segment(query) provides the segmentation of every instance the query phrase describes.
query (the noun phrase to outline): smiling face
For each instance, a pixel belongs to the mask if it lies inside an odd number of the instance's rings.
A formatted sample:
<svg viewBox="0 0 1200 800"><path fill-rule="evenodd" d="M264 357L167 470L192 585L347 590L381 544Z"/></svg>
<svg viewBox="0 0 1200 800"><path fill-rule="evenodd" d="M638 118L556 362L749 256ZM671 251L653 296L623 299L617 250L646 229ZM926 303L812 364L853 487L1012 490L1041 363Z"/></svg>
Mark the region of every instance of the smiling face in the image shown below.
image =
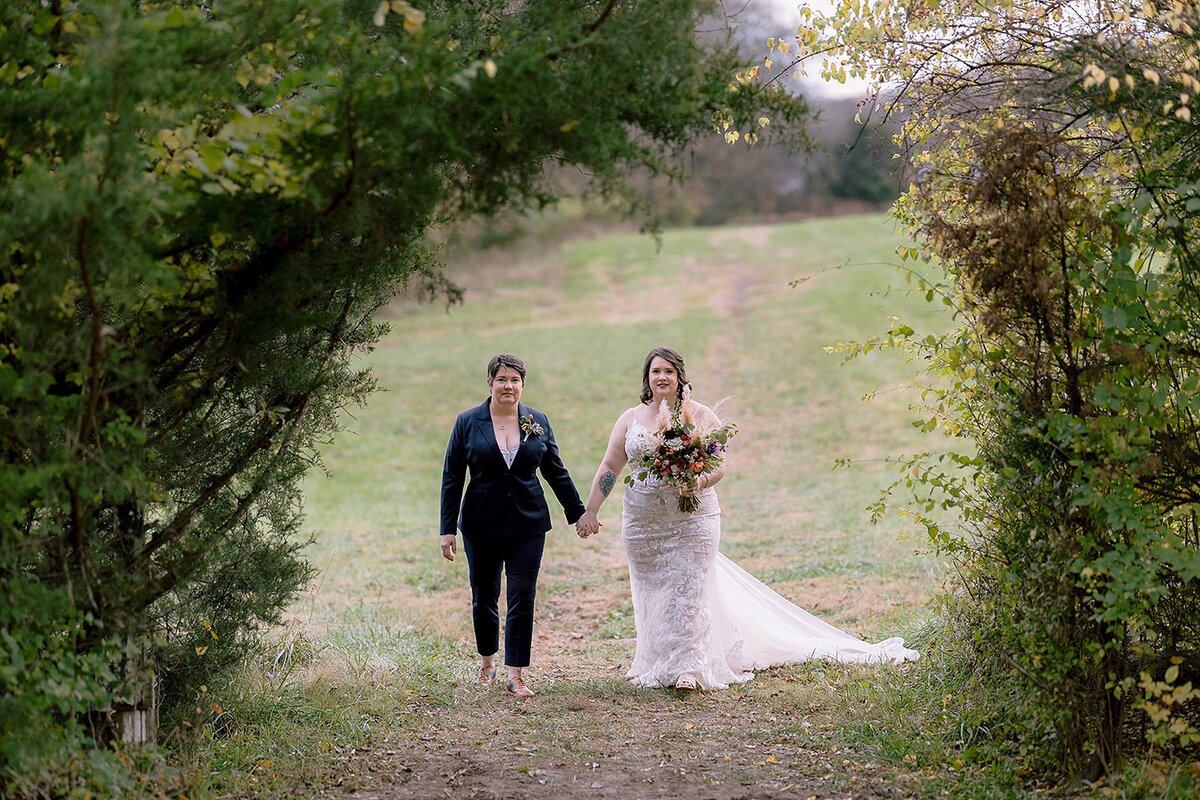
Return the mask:
<svg viewBox="0 0 1200 800"><path fill-rule="evenodd" d="M503 410L510 410L515 409L520 399L523 389L523 379L517 370L503 365L488 382L493 406Z"/></svg>
<svg viewBox="0 0 1200 800"><path fill-rule="evenodd" d="M647 355L643 368L643 380L641 402L657 404L666 399L674 406L682 396L682 387L689 384L682 356L673 349L666 347L656 347Z"/></svg>
<svg viewBox="0 0 1200 800"><path fill-rule="evenodd" d="M655 405L664 399L673 404L679 391L679 376L677 368L668 360L660 356L655 356L651 361L648 370L647 377Z"/></svg>

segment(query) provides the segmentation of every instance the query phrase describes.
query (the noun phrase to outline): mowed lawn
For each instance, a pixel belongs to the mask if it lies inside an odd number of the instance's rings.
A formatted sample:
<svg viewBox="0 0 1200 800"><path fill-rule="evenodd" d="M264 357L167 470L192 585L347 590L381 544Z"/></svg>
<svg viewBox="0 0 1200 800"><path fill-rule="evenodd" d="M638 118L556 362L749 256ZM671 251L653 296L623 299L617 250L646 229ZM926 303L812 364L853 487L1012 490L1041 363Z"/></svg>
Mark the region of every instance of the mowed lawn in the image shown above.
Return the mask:
<svg viewBox="0 0 1200 800"><path fill-rule="evenodd" d="M793 601L864 638L921 637L944 572L914 529L896 515L873 527L864 508L895 475L886 457L932 447L911 426L914 367L896 352L878 352L846 364L826 346L880 335L897 315L919 328L942 329L950 320L937 308L904 291L895 248L908 243L885 215L866 215L779 225L676 230L660 238L627 233L582 240L533 255L491 252L450 269L466 300L455 307L401 300L385 311L392 330L364 360L383 389L345 419L346 429L323 452L327 474L314 471L304 484L311 555L321 574L292 610L260 672L250 671L227 692L240 698L246 722L238 733L212 746L213 790L250 786L256 794L351 793L364 797L577 797L768 796L884 796L938 789L948 777L943 731L923 739L930 718L903 706L943 695L906 689L938 680L921 665L889 667L813 663L767 670L746 686L691 696L629 687L622 677L633 653L634 631L619 528L621 483L601 512L601 535L579 541L548 492L555 522L543 564L530 682L540 695L528 703L472 686L475 664L465 558L445 563L437 544L440 477L447 436L456 414L486 398L485 365L496 351L516 352L530 368L523 400L549 414L565 462L584 496L617 415L638 401L642 358L655 345L670 345L684 354L697 399L710 404L729 396L724 417L738 424L729 474L719 487L723 518L722 551ZM834 471L839 458L857 463Z"/></svg>

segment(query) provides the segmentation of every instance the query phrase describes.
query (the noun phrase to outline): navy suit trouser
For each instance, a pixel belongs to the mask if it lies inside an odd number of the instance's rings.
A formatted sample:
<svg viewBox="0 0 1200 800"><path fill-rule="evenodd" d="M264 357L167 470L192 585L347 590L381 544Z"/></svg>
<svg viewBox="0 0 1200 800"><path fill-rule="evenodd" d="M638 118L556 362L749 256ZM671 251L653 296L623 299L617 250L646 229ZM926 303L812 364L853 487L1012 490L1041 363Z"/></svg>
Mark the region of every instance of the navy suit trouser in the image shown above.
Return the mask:
<svg viewBox="0 0 1200 800"><path fill-rule="evenodd" d="M472 594L472 616L478 652L485 656L495 654L499 648L499 621L498 605L502 571L507 579L507 612L505 622L505 666L526 667L530 664L536 587L545 541L545 533L534 537L518 539L478 540L463 537L463 547L468 561Z"/></svg>

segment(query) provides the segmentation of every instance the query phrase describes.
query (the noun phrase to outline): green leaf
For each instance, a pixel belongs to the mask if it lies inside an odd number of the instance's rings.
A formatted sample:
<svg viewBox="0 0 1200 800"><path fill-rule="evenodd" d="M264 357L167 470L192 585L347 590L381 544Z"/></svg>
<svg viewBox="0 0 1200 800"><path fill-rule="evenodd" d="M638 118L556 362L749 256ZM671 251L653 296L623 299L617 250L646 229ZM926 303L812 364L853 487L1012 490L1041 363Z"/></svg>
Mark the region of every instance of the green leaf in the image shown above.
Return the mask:
<svg viewBox="0 0 1200 800"><path fill-rule="evenodd" d="M169 12L166 16L164 22L164 26L169 29L176 29L188 24L190 15L183 10L176 8Z"/></svg>

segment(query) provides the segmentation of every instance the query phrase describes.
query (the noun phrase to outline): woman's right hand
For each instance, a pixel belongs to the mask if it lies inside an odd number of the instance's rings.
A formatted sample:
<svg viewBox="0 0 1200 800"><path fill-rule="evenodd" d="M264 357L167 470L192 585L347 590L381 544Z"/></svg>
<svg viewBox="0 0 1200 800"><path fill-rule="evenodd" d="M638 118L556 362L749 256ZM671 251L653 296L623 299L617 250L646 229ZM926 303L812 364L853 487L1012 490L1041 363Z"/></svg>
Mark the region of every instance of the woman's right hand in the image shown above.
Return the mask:
<svg viewBox="0 0 1200 800"><path fill-rule="evenodd" d="M443 534L440 538L441 551L444 558L449 561L454 561L457 547L457 536L453 534Z"/></svg>

